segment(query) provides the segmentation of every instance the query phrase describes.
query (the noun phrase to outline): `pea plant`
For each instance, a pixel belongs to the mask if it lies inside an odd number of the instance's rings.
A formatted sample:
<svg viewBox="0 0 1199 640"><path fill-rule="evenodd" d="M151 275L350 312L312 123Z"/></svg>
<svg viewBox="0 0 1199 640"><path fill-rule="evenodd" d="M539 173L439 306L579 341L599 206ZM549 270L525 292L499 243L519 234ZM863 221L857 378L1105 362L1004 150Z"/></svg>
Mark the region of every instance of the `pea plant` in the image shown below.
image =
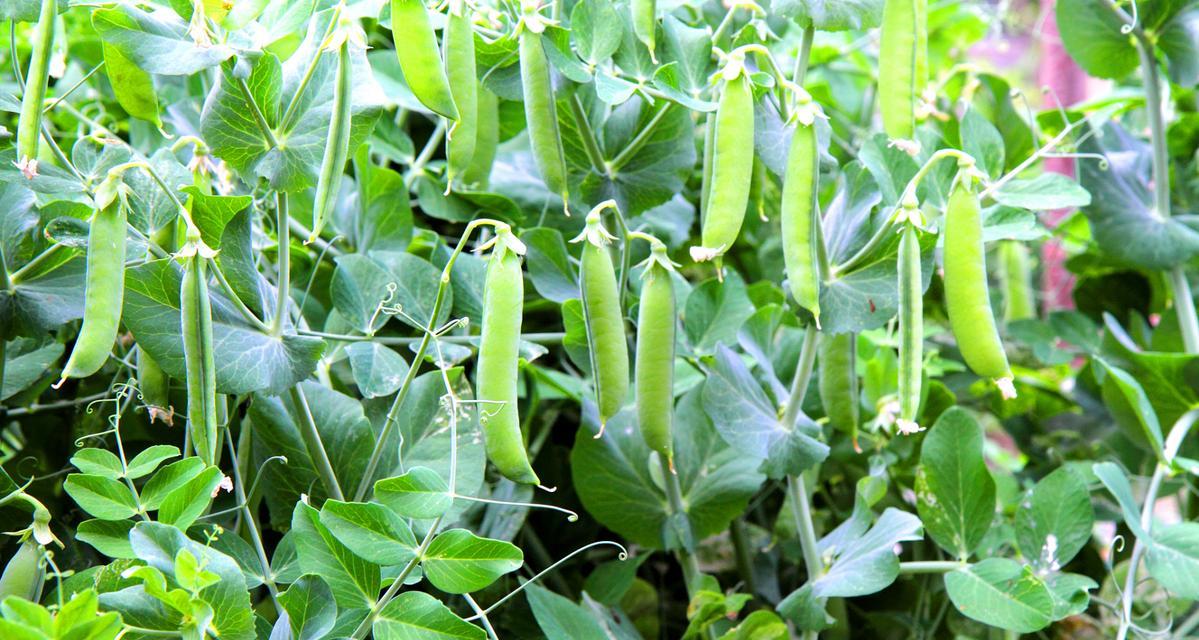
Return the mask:
<svg viewBox="0 0 1199 640"><path fill-rule="evenodd" d="M1 4L0 160L0 508L7 536L0 544L0 637L21 640L243 640L969 638L1190 638L1199 634L1199 448L1199 324L1188 271L1199 253L1199 5L1190 0L1060 0L1037 3L905 0L447 0L7 0ZM1055 16L1062 46L1091 84L1091 98L1067 105L1028 73L1042 24Z"/></svg>

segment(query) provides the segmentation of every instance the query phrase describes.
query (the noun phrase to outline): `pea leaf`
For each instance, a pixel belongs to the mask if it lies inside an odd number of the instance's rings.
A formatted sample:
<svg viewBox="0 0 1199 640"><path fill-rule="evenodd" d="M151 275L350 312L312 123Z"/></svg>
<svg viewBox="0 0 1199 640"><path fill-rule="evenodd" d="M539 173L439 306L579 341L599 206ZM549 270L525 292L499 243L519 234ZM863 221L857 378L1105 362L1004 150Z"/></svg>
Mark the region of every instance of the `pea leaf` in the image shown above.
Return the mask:
<svg viewBox="0 0 1199 640"><path fill-rule="evenodd" d="M706 352L714 350L718 343L736 344L738 332L747 319L754 313L754 307L748 296L744 282L738 274L729 271L723 283L714 278L707 280L694 287L683 306L684 330L694 349Z"/></svg>
<svg viewBox="0 0 1199 640"><path fill-rule="evenodd" d="M131 479L137 479L148 475L156 470L160 464L169 459L180 455L179 449L172 445L151 445L137 454L128 462L126 476Z"/></svg>
<svg viewBox="0 0 1199 640"><path fill-rule="evenodd" d="M402 356L395 351L376 342L357 342L346 347L346 352L349 359L355 382L364 397L371 398L390 395L398 389L409 370L409 366Z"/></svg>
<svg viewBox="0 0 1199 640"><path fill-rule="evenodd" d="M1149 541L1145 559L1150 574L1168 590L1171 595L1191 600L1199 600L1199 523L1183 522L1154 530Z"/></svg>
<svg viewBox="0 0 1199 640"><path fill-rule="evenodd" d="M186 484L202 472L205 466L203 462L197 457L188 457L166 466L153 475L141 489L141 502L148 511L158 509L167 495Z"/></svg>
<svg viewBox="0 0 1199 640"><path fill-rule="evenodd" d="M887 508L871 528L855 539L843 542L832 565L825 574L812 583L813 594L819 598L860 596L878 592L890 585L899 575L899 560L894 548L901 542L922 540L920 520L914 515L892 508Z"/></svg>
<svg viewBox="0 0 1199 640"><path fill-rule="evenodd" d="M1043 629L1053 620L1054 605L1053 597L1045 583L1028 568L1022 568L1017 562L1004 558L989 558L976 564L945 574L945 587L952 602L963 615L986 624L1015 632L1030 633Z"/></svg>
<svg viewBox="0 0 1199 640"><path fill-rule="evenodd" d="M434 597L420 591L407 591L400 594L382 608L372 627L374 637L380 640L408 640L416 638L435 638L439 640L482 640L487 637L483 629L464 621Z"/></svg>
<svg viewBox="0 0 1199 640"><path fill-rule="evenodd" d="M453 529L437 534L423 555L422 566L429 582L439 589L448 593L468 593L484 589L500 576L518 569L523 563L523 554L519 548L507 542L478 537L466 529Z"/></svg>
<svg viewBox="0 0 1199 640"><path fill-rule="evenodd" d="M534 287L539 295L560 304L579 296L576 269L572 263L561 233L556 229L545 227L535 227L519 234L527 249L525 260L527 271Z"/></svg>
<svg viewBox="0 0 1199 640"><path fill-rule="evenodd" d="M110 45L143 70L154 74L184 76L215 66L233 55L233 49L217 42L203 47L188 36L187 25L173 12L166 9L147 12L133 5L120 4L113 7L96 9L92 14L92 24L106 44Z"/></svg>
<svg viewBox="0 0 1199 640"><path fill-rule="evenodd" d="M378 500L400 515L413 518L434 518L443 514L449 509L453 500L448 491L448 486L442 476L427 467L414 467L400 476L380 480L375 483L375 495Z"/></svg>
<svg viewBox="0 0 1199 640"><path fill-rule="evenodd" d="M1066 176L1056 173L1043 173L1031 179L1012 179L995 191L994 199L1001 204L1039 211L1084 207L1091 204L1091 196L1081 185Z"/></svg>
<svg viewBox="0 0 1199 640"><path fill-rule="evenodd" d="M136 557L129 540L129 533L135 524L129 520L108 520L94 519L82 522L76 527L75 538L90 545L102 553L114 559L132 559Z"/></svg>
<svg viewBox="0 0 1199 640"><path fill-rule="evenodd" d="M119 479L123 476L124 470L120 458L108 450L90 447L79 450L69 461L82 472L88 474L104 476L114 480Z"/></svg>
<svg viewBox="0 0 1199 640"><path fill-rule="evenodd" d="M280 619L280 623L289 626L293 640L319 640L325 637L333 628L336 622L337 610L332 590L324 579L317 575L307 575L298 579L283 593L279 595L278 601L288 615Z"/></svg>
<svg viewBox="0 0 1199 640"><path fill-rule="evenodd" d="M319 575L329 584L338 607L350 609L374 606L379 593L380 585L380 570L378 566L356 555L336 538L320 521L320 515L316 510L302 502L296 502L292 520L292 530L297 533L294 538L300 567L306 573Z"/></svg>
<svg viewBox="0 0 1199 640"><path fill-rule="evenodd" d="M963 408L951 408L940 416L925 437L922 445L916 483L918 512L928 532L935 542L947 552L964 560L976 549L991 526L995 510L995 484L983 460L983 433L978 421Z"/></svg>
<svg viewBox="0 0 1199 640"><path fill-rule="evenodd" d="M70 474L64 483L63 488L79 506L94 517L103 520L121 520L134 516L138 511L138 500L125 485L108 476L88 474Z"/></svg>
<svg viewBox="0 0 1199 640"><path fill-rule="evenodd" d="M803 26L810 25L821 31L866 30L879 25L882 17L884 0L779 0L772 4L773 10Z"/></svg>
<svg viewBox="0 0 1199 640"><path fill-rule="evenodd" d="M620 46L623 34L623 24L620 20L620 15L609 0L583 0L574 6L571 12L569 33L579 55L592 68L609 59Z"/></svg>
<svg viewBox="0 0 1199 640"><path fill-rule="evenodd" d="M1033 489L1027 505L1016 513L1016 540L1021 553L1034 566L1055 570L1065 566L1090 540L1094 517L1089 494L1085 481L1069 467L1062 467L1040 480Z"/></svg>
<svg viewBox="0 0 1199 640"><path fill-rule="evenodd" d="M535 584L526 586L525 594L539 627L549 640L604 640L608 637L601 626L584 608L568 599Z"/></svg>
<svg viewBox="0 0 1199 640"><path fill-rule="evenodd" d="M185 484L170 492L163 500L159 508L158 521L175 526L184 531L208 508L223 477L221 471L216 467L208 467Z"/></svg>
<svg viewBox="0 0 1199 640"><path fill-rule="evenodd" d="M413 559L418 543L409 525L389 508L378 504L330 500L325 502L320 511L320 522L341 542L356 554L369 561L384 566L401 566Z"/></svg>

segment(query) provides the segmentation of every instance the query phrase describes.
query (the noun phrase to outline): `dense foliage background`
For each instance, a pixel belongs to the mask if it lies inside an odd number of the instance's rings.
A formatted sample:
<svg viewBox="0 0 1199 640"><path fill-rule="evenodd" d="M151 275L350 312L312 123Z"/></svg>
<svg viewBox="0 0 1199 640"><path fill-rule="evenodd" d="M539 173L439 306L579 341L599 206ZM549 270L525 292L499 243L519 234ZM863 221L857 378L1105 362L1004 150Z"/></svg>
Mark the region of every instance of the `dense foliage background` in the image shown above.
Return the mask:
<svg viewBox="0 0 1199 640"><path fill-rule="evenodd" d="M1199 414L1199 329L1188 271L1199 249L1194 216L1199 198L1199 4L1186 0L1057 0L1063 46L1092 81L1092 99L1065 105L1030 79L1034 34L1053 9L1035 3L901 0L718 2L555 0L549 3L289 0L4 1L0 16L11 35L0 80L0 372L0 507L5 530L0 638L259 638L807 638L1192 637L1199 632L1199 461L1190 428ZM677 300L672 465L644 442L632 392L598 434L595 319L580 290L580 257L589 240L586 212L610 200L597 217L610 234L628 354L637 344L646 269L668 274ZM540 487L504 478L485 453L488 404L475 402L489 263L523 251L524 289L508 281L504 299L522 301L518 422ZM953 184L977 179L991 296L1017 397L965 367L961 326L949 327L943 273L945 212ZM813 126L819 325L785 273L781 221L793 136ZM714 162L733 148L750 180L743 228L718 261L694 261ZM726 149L715 138L717 108L741 81L752 89L752 127ZM84 316L94 326L120 320L93 371L83 365ZM910 57L880 55L880 35L926 45L927 85ZM882 132L895 104L910 109L911 136ZM901 294L902 266L914 270L922 311ZM538 145L560 139L560 175ZM433 104L444 56L451 93ZM552 85L537 84L535 50L543 53ZM899 249L916 224L916 255ZM647 235L665 244L652 260Z"/></svg>

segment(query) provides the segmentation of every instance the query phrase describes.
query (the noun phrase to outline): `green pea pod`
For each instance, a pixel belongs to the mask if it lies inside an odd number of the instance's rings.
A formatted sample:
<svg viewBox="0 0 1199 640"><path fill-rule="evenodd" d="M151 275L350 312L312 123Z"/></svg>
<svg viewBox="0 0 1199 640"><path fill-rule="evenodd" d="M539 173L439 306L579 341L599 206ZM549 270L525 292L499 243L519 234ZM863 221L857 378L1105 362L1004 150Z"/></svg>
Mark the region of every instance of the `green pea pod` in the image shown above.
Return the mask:
<svg viewBox="0 0 1199 640"><path fill-rule="evenodd" d="M1029 252L1027 248L1019 241L1009 240L999 243L999 252L1004 288L1004 322L1008 323L1020 320L1036 318L1037 314Z"/></svg>
<svg viewBox="0 0 1199 640"><path fill-rule="evenodd" d="M22 96L20 117L18 122L17 145L17 157L20 162L37 159L40 139L42 117L49 76L49 66L54 44L54 29L58 5L57 0L42 0L37 26L32 41L32 55L26 78L25 90Z"/></svg>
<svg viewBox="0 0 1199 640"><path fill-rule="evenodd" d="M813 314L818 328L820 321L820 309L819 305L820 279L817 251L819 224L816 197L818 174L818 162L815 126L799 124L796 128L791 143L784 178L781 207L781 224L783 255L789 285L796 302Z"/></svg>
<svg viewBox="0 0 1199 640"><path fill-rule="evenodd" d="M903 226L898 257L899 285L899 368L898 391L900 410L896 425L901 433L910 434L921 430L917 423L918 413L921 397L923 354L923 294L920 249L916 227L910 223Z"/></svg>
<svg viewBox="0 0 1199 640"><path fill-rule="evenodd" d="M536 165L548 189L560 195L566 203L569 199L565 161L560 137L549 67L540 34L524 27L519 34L519 54L526 124Z"/></svg>
<svg viewBox="0 0 1199 640"><path fill-rule="evenodd" d="M194 450L206 465L214 465L217 461L217 428L216 387L211 308L207 280L205 259L197 251L186 258L185 271L181 287L180 303L181 307L181 323L186 373L188 426Z"/></svg>
<svg viewBox="0 0 1199 640"><path fill-rule="evenodd" d="M914 135L917 103L922 90L928 82L927 44L927 0L886 0L883 15L879 57L879 104L885 131L892 139L912 139Z"/></svg>
<svg viewBox="0 0 1199 640"><path fill-rule="evenodd" d="M737 238L744 220L752 181L754 124L753 119L753 96L749 79L743 72L726 81L717 108L710 183L701 237L702 246L690 248L691 257L697 261L718 259L729 250Z"/></svg>
<svg viewBox="0 0 1199 640"><path fill-rule="evenodd" d="M861 452L858 444L859 412L859 386L856 371L856 333L827 334L822 332L820 337L818 356L819 363L818 386L823 407L831 425L840 431L849 435L855 450Z"/></svg>
<svg viewBox="0 0 1199 640"><path fill-rule="evenodd" d="M44 579L44 570L41 565L41 559L42 551L40 545L30 537L22 543L14 555L7 564L0 578L0 602L11 595L34 602L40 601L40 593Z"/></svg>
<svg viewBox="0 0 1199 640"><path fill-rule="evenodd" d="M632 0L632 7L633 29L636 36L648 49L652 59L656 61L655 49L656 45L656 31L657 21L655 0Z"/></svg>
<svg viewBox="0 0 1199 640"><path fill-rule="evenodd" d="M474 152L462 174L462 182L479 189L487 188L499 141L499 128L498 97L480 84L477 87L477 120L475 146Z"/></svg>
<svg viewBox="0 0 1199 640"><path fill-rule="evenodd" d="M439 52L436 38L423 0L391 0L391 15L394 45L407 84L419 101L435 113L456 121L459 116Z"/></svg>
<svg viewBox="0 0 1199 640"><path fill-rule="evenodd" d="M663 245L655 245L653 253L644 272L638 316L635 379L636 405L640 432L648 447L666 458L670 468L674 469L672 439L674 362L676 339L676 301L669 260Z"/></svg>
<svg viewBox="0 0 1199 640"><path fill-rule="evenodd" d="M1010 398L1015 396L1010 367L999 335L991 305L987 280L980 205L972 186L973 178L960 172L953 185L947 205L944 226L944 284L946 305L951 328L962 356L968 366L978 375L995 379L1004 397Z"/></svg>
<svg viewBox="0 0 1199 640"><path fill-rule="evenodd" d="M455 104L458 110L459 118L449 130L446 144L447 166L447 183L452 185L469 167L475 152L478 129L478 92L479 84L476 73L476 59L473 27L462 3L458 3L456 10L450 10L444 37L444 54L446 70Z"/></svg>
<svg viewBox="0 0 1199 640"><path fill-rule="evenodd" d="M501 229L488 262L484 286L482 329L478 358L476 383L488 458L505 477L515 482L527 484L539 484L539 479L530 464L520 423L518 407L519 347L523 307L524 287L520 255L516 252L521 243L506 229Z"/></svg>
<svg viewBox="0 0 1199 640"><path fill-rule="evenodd" d="M625 330L618 283L608 244L615 239L602 225L600 212L607 207L615 207L615 201L608 201L593 209L587 217L585 230L574 240L583 242L581 262L580 287L592 370L594 378L601 426L596 438L602 434L607 421L623 407L629 388L629 365Z"/></svg>
<svg viewBox="0 0 1199 640"><path fill-rule="evenodd" d="M715 150L716 113L709 113L705 119L705 129L703 142L701 183L700 194L700 222L702 226L705 222L711 186L712 162Z"/></svg>
<svg viewBox="0 0 1199 640"><path fill-rule="evenodd" d="M161 420L168 425L173 425L173 410L170 405L169 390L170 383L167 375L156 361L139 345L137 361L137 374L138 388L142 402L146 405L150 421Z"/></svg>
<svg viewBox="0 0 1199 640"><path fill-rule="evenodd" d="M126 209L122 198L118 197L102 209L97 210L92 220L89 233L83 324L62 375L62 379L86 377L96 373L107 361L117 337L123 302L126 247Z"/></svg>
<svg viewBox="0 0 1199 640"><path fill-rule="evenodd" d="M319 236L336 200L348 157L351 133L353 78L349 38L345 38L338 49L338 65L335 77L334 94L331 119L322 160L314 202L313 225L308 242L312 242Z"/></svg>

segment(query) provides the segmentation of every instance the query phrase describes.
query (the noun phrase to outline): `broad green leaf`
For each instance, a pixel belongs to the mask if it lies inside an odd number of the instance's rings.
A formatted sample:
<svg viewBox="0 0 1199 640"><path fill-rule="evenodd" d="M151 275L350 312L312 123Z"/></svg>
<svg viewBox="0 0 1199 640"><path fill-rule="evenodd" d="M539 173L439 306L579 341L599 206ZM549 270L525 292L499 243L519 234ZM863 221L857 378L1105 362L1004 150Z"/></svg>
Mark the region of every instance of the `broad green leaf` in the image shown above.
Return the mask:
<svg viewBox="0 0 1199 640"><path fill-rule="evenodd" d="M186 483L167 494L159 507L158 520L166 524L171 524L185 531L201 515L207 510L224 476L218 467L208 467Z"/></svg>
<svg viewBox="0 0 1199 640"><path fill-rule="evenodd" d="M899 302L897 266L898 244L898 233L893 238L886 240L880 249L853 269L826 282L820 294L822 330L831 333L858 332L881 327L897 315ZM932 234L920 234L922 287L927 290L932 278L934 250L937 238Z"/></svg>
<svg viewBox="0 0 1199 640"><path fill-rule="evenodd" d="M683 326L687 337L696 349L708 352L713 351L718 343L736 344L737 333L746 320L754 313L754 307L748 297L744 281L736 272L729 271L723 283L713 278L696 285L683 304L682 313L684 319Z"/></svg>
<svg viewBox="0 0 1199 640"><path fill-rule="evenodd" d="M1103 462L1092 465L1093 472L1116 500L1127 526L1138 539L1149 539L1149 535L1145 532L1141 522L1141 517L1133 494L1131 485L1123 470L1113 462Z"/></svg>
<svg viewBox="0 0 1199 640"><path fill-rule="evenodd" d="M357 342L349 345L345 349L349 360L356 385L364 397L371 398L390 395L398 390L409 370L409 366L402 356L395 351L376 342Z"/></svg>
<svg viewBox="0 0 1199 640"><path fill-rule="evenodd" d="M293 640L321 640L332 630L336 622L337 610L332 590L320 575L306 575L297 580L277 599L287 613L287 617Z"/></svg>
<svg viewBox="0 0 1199 640"><path fill-rule="evenodd" d="M94 517L103 520L121 520L134 516L138 511L138 501L127 486L107 476L88 474L70 474L64 483L63 488L80 507Z"/></svg>
<svg viewBox="0 0 1199 640"><path fill-rule="evenodd" d="M398 306L403 312L397 316L398 320L416 329L421 329L430 322L441 275L441 269L435 267L427 261L413 254L388 251L371 252L371 257L387 268L395 285L395 292L388 302L388 306ZM445 299L442 308L433 325L438 327L448 321L453 298L451 288L445 291Z"/></svg>
<svg viewBox="0 0 1199 640"><path fill-rule="evenodd" d="M603 563L595 568L587 577L584 584L584 590L599 602L611 606L616 606L632 586L638 570L643 563L650 557L650 553L643 553L633 557L622 560L618 559Z"/></svg>
<svg viewBox="0 0 1199 640"><path fill-rule="evenodd" d="M751 613L735 627L721 637L721 640L788 640L790 632L786 624L773 612L766 610L758 610Z"/></svg>
<svg viewBox="0 0 1199 640"><path fill-rule="evenodd" d="M319 575L327 582L332 591L339 608L351 608L372 607L379 595L381 577L379 567L355 554L338 540L320 521L319 512L302 502L296 502L291 528L296 534L294 538L300 566L304 573Z"/></svg>
<svg viewBox="0 0 1199 640"><path fill-rule="evenodd" d="M1066 565L1090 540L1094 517L1086 482L1069 467L1062 467L1037 482L1026 505L1016 512L1016 538L1019 549L1027 561L1035 566L1055 571Z"/></svg>
<svg viewBox="0 0 1199 640"><path fill-rule="evenodd" d="M1070 573L1053 573L1046 578L1046 583L1053 598L1053 620L1060 620L1070 616L1082 614L1090 604L1090 590L1098 588L1099 584L1087 576Z"/></svg>
<svg viewBox="0 0 1199 640"><path fill-rule="evenodd" d="M1085 207L1092 203L1091 194L1077 182L1059 173L1043 173L1031 179L1016 178L1005 183L994 192L994 199L1001 204L1038 211Z"/></svg>
<svg viewBox="0 0 1199 640"><path fill-rule="evenodd" d="M531 281L538 294L557 303L563 303L580 295L575 267L572 263L561 233L556 229L545 227L537 227L523 231L519 236L527 248L525 263Z"/></svg>
<svg viewBox="0 0 1199 640"><path fill-rule="evenodd" d="M236 196L214 195L206 193L196 186L189 186L182 189L190 198L191 216L199 229L204 242L212 249L219 250L225 228L236 215L249 207L253 200L250 196Z"/></svg>
<svg viewBox="0 0 1199 640"><path fill-rule="evenodd" d="M580 57L591 67L595 67L609 59L620 46L623 35L623 23L620 19L620 15L609 0L583 0L575 5L570 14L570 36Z"/></svg>
<svg viewBox="0 0 1199 640"><path fill-rule="evenodd" d="M526 587L525 594L538 625L548 640L604 640L609 637L593 617L581 606L562 596L537 585L533 584Z"/></svg>
<svg viewBox="0 0 1199 640"><path fill-rule="evenodd" d="M22 335L43 335L83 316L83 289L85 269L84 260L73 251L66 251L65 263L51 271L29 277L14 285L8 290L0 290L0 331L5 339ZM5 162L4 156L0 156L0 163Z"/></svg>
<svg viewBox="0 0 1199 640"><path fill-rule="evenodd" d="M102 42L102 49L106 73L118 102L129 115L151 123L158 127L163 126L159 113L159 103L151 75L140 68L116 46L107 42Z"/></svg>
<svg viewBox="0 0 1199 640"><path fill-rule="evenodd" d="M5 345L5 373L0 394L0 400L5 400L26 389L51 372L53 365L59 361L64 351L64 347L61 343L34 338L19 338Z"/></svg>
<svg viewBox="0 0 1199 640"><path fill-rule="evenodd" d="M1138 55L1131 35L1122 32L1123 23L1118 15L1102 3L1089 0L1062 0L1056 4L1057 22L1062 43L1069 54L1088 74L1100 78L1119 79L1131 73L1138 66Z"/></svg>
<svg viewBox="0 0 1199 640"><path fill-rule="evenodd" d="M129 541L129 533L135 524L128 520L117 520L109 521L97 519L83 521L76 527L75 538L88 544L107 556L118 559L132 559L136 557Z"/></svg>
<svg viewBox="0 0 1199 640"><path fill-rule="evenodd" d="M1199 600L1199 523L1191 522L1183 522L1154 530L1150 540L1139 539L1148 545L1145 558L1147 567L1151 575L1174 596L1191 600Z"/></svg>
<svg viewBox="0 0 1199 640"><path fill-rule="evenodd" d="M79 450L69 461L82 472L88 474L104 476L116 480L122 477L124 470L121 460L113 453L105 449L90 447Z"/></svg>
<svg viewBox="0 0 1199 640"><path fill-rule="evenodd" d="M883 0L780 0L772 3L772 8L782 16L789 18L801 25L810 25L821 31L866 30L878 25L882 19Z"/></svg>
<svg viewBox="0 0 1199 640"><path fill-rule="evenodd" d="M962 150L971 155L976 161L978 168L990 176L992 180L997 179L1004 174L1004 145L1002 137L996 128L976 109L971 108L966 111L960 121L958 135ZM1061 174L1046 174L1057 176Z"/></svg>
<svg viewBox="0 0 1199 640"><path fill-rule="evenodd" d="M1004 558L990 558L973 565L945 574L944 580L947 593L959 612L970 618L999 628L1022 633L1031 633L1044 628L1053 620L1054 604L1052 595L1045 583L1028 568L1022 568L1017 562Z"/></svg>
<svg viewBox="0 0 1199 640"><path fill-rule="evenodd" d="M453 529L437 534L422 557L422 567L429 582L439 589L448 593L469 593L485 588L501 576L516 570L523 564L523 554L519 548L507 542L479 537L464 529Z"/></svg>
<svg viewBox="0 0 1199 640"><path fill-rule="evenodd" d="M137 454L128 462L126 476L131 479L137 479L151 474L165 461L180 455L179 449L172 445L163 445L151 445Z"/></svg>
<svg viewBox="0 0 1199 640"><path fill-rule="evenodd" d="M889 507L883 513L873 527L858 538L847 543L826 573L812 583L814 595L821 598L862 596L880 591L894 582L899 572L899 560L894 548L901 542L922 540L920 520L914 515Z"/></svg>
<svg viewBox="0 0 1199 640"><path fill-rule="evenodd" d="M808 631L818 631L832 626L836 621L825 609L825 599L818 598L814 595L812 583L806 583L800 588L794 591L780 601L776 608L779 614L796 625L798 629Z"/></svg>
<svg viewBox="0 0 1199 640"><path fill-rule="evenodd" d="M158 509L166 497L172 492L186 484L202 472L205 466L203 462L197 457L188 457L166 466L153 475L141 489L141 502L148 511Z"/></svg>
<svg viewBox="0 0 1199 640"><path fill-rule="evenodd" d="M916 484L918 511L926 529L935 542L950 554L964 560L974 552L991 526L996 507L995 484L983 460L983 434L981 425L967 410L953 407L941 415L924 438Z"/></svg>
<svg viewBox="0 0 1199 640"><path fill-rule="evenodd" d="M139 559L169 576L173 576L175 559L179 552L185 550L197 559L206 571L214 573L219 579L213 584L200 591L200 598L213 609L213 626L220 630L222 640L251 640L255 639L253 616L248 590L240 569L235 561L214 549L189 539L177 528L160 523L142 522L135 525L130 534L131 545Z"/></svg>
<svg viewBox="0 0 1199 640"><path fill-rule="evenodd" d="M434 597L420 591L408 591L400 594L382 608L372 627L374 637L380 640L483 640L486 636L484 630L459 618L447 607Z"/></svg>
<svg viewBox="0 0 1199 640"><path fill-rule="evenodd" d="M351 203L358 206L345 206L337 209L333 219L335 227L360 251L380 250L403 251L407 249L413 234L413 216L403 176L388 168L371 164L365 167L355 159L357 193ZM360 150L369 149L364 145ZM343 186L347 181L343 177Z"/></svg>
<svg viewBox="0 0 1199 640"><path fill-rule="evenodd" d="M602 439L594 439L598 426L594 406L589 405L584 415L584 425L577 433L570 461L574 485L584 506L600 523L633 542L651 549L674 548L725 530L732 518L738 515L766 478L757 470L760 461L731 448L720 437L703 410L699 388L684 396L676 409L673 436L676 468L686 511L685 515L671 519L665 494L659 482L661 467L637 431L633 412L627 409L610 419Z"/></svg>
<svg viewBox="0 0 1199 640"><path fill-rule="evenodd" d="M418 543L409 525L392 510L380 504L348 502L329 500L324 503L320 512L320 522L343 544L356 554L369 561L384 566L402 566L413 558Z"/></svg>
<svg viewBox="0 0 1199 640"><path fill-rule="evenodd" d="M828 457L829 447L816 439L821 436L819 427L802 413L794 425L782 425L776 408L740 358L724 345L718 343L712 365L703 386L703 406L718 431L728 444L745 455L762 461L761 470L773 479L801 473Z"/></svg>
<svg viewBox="0 0 1199 640"><path fill-rule="evenodd" d="M92 14L92 24L105 43L110 45L144 71L154 74L184 76L193 74L216 65L233 55L233 49L220 43L201 45L188 36L186 24L173 12L163 9L150 13L131 5L120 4L110 8L95 9Z"/></svg>
<svg viewBox="0 0 1199 640"><path fill-rule="evenodd" d="M1132 375L1102 359L1096 358L1096 362L1100 365L1134 414L1146 438L1149 442L1155 454L1164 461L1164 450L1163 437L1157 415L1152 406L1143 387ZM1104 380L1104 386L1108 387L1108 381Z"/></svg>
<svg viewBox="0 0 1199 640"><path fill-rule="evenodd" d="M1193 86L1199 82L1199 27L1199 7L1192 6L1178 12L1159 30L1156 46L1165 54L1170 80L1179 86Z"/></svg>
<svg viewBox="0 0 1199 640"><path fill-rule="evenodd" d="M454 501L448 492L448 486L442 476L427 467L413 467L400 476L380 480L375 483L375 498L399 515L406 517L427 519L438 517L446 512Z"/></svg>
<svg viewBox="0 0 1199 640"><path fill-rule="evenodd" d="M399 288L395 277L384 264L368 256L360 254L339 256L336 260L337 265L330 286L330 292L334 307L350 324L356 331L370 335L387 323L391 316L381 310L381 305L394 306L395 291Z"/></svg>

